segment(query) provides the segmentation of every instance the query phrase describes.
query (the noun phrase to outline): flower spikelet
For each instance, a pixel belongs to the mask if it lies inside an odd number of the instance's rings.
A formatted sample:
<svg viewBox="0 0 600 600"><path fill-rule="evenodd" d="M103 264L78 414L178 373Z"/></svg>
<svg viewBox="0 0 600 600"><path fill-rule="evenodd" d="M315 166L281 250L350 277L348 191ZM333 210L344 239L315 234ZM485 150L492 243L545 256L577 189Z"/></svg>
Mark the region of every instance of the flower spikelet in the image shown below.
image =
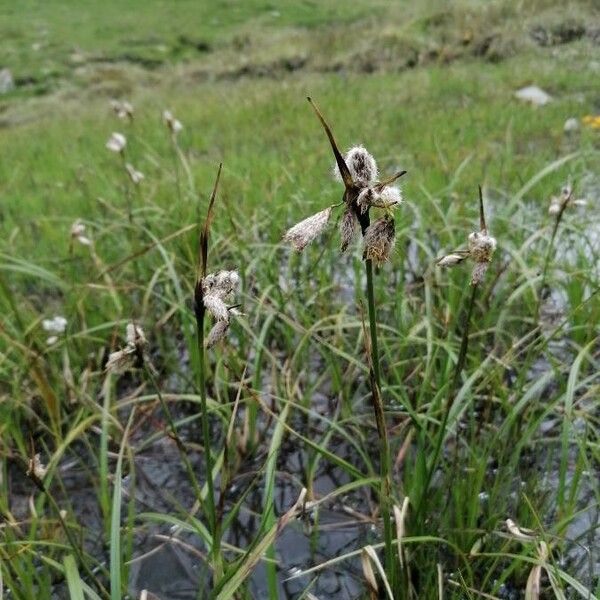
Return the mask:
<svg viewBox="0 0 600 600"><path fill-rule="evenodd" d="M86 225L78 218L71 226L70 234L72 240L76 240L83 245L89 246L93 245L91 239L85 235Z"/></svg>
<svg viewBox="0 0 600 600"><path fill-rule="evenodd" d="M390 257L395 241L395 220L387 216L377 220L367 228L364 238L364 247L363 258L366 260L372 260L378 263L386 262Z"/></svg>
<svg viewBox="0 0 600 600"><path fill-rule="evenodd" d="M170 110L164 110L162 116L165 123L172 134L175 135L182 131L183 127L182 123L177 119L174 116Z"/></svg>
<svg viewBox="0 0 600 600"><path fill-rule="evenodd" d="M126 101L121 101L114 99L110 101L110 105L117 117L123 120L128 119L133 121L133 117L134 109L132 104Z"/></svg>
<svg viewBox="0 0 600 600"><path fill-rule="evenodd" d="M486 231L482 231L480 232L474 232L469 235L468 242L468 248L471 258L476 262L490 262L493 254L496 248L496 239L488 235Z"/></svg>
<svg viewBox="0 0 600 600"><path fill-rule="evenodd" d="M221 297L217 293L213 292L203 296L203 303L208 312L217 320L229 321L229 314L227 306Z"/></svg>
<svg viewBox="0 0 600 600"><path fill-rule="evenodd" d="M115 373L119 373L133 367L138 366L137 362L145 362L152 368L146 355L147 352L148 342L141 327L131 321L126 327L126 345L119 350L110 353L105 367L105 372Z"/></svg>
<svg viewBox="0 0 600 600"><path fill-rule="evenodd" d="M29 460L27 474L29 476L33 476L39 480L43 480L47 472L47 467L43 465L41 461L40 455L41 454L37 453Z"/></svg>
<svg viewBox="0 0 600 600"><path fill-rule="evenodd" d="M207 338L206 345L207 348L210 348L214 346L225 337L228 331L230 325L229 321L222 320L218 320L214 325L210 331Z"/></svg>
<svg viewBox="0 0 600 600"><path fill-rule="evenodd" d="M240 279L238 272L234 270L223 270L216 273L212 273L205 276L202 281L202 301L205 308L214 318L216 322L208 335L206 342L206 346L210 348L226 336L230 323L230 314L236 315L241 314L234 308L229 308L225 301L238 287Z"/></svg>
<svg viewBox="0 0 600 600"><path fill-rule="evenodd" d="M376 162L373 156L362 146L354 146L346 153L345 160L353 180L355 184L361 187L368 186L376 181L378 177L378 170ZM337 164L334 168L334 174L335 178L341 181L341 176Z"/></svg>
<svg viewBox="0 0 600 600"><path fill-rule="evenodd" d="M125 136L122 134L117 132L113 132L110 137L106 144L106 148L111 151L117 153L122 153L126 146L127 142Z"/></svg>
<svg viewBox="0 0 600 600"><path fill-rule="evenodd" d="M451 253L451 254L445 256L437 261L437 265L441 267L451 267L456 265L460 263L465 260L468 256L468 254Z"/></svg>
<svg viewBox="0 0 600 600"><path fill-rule="evenodd" d="M382 202L383 208L387 208L401 204L403 200L401 191L399 187L395 186L387 186L380 192L380 199Z"/></svg>
<svg viewBox="0 0 600 600"><path fill-rule="evenodd" d="M137 186L144 178L143 173L135 169L130 163L126 163L125 168L132 182Z"/></svg>
<svg viewBox="0 0 600 600"><path fill-rule="evenodd" d="M329 221L333 207L328 208L305 219L298 223L288 230L284 236L284 241L290 242L296 251L301 251L320 234L324 231Z"/></svg>
<svg viewBox="0 0 600 600"><path fill-rule="evenodd" d="M340 222L341 251L345 252L355 236L357 228L357 219L352 208L346 206Z"/></svg>

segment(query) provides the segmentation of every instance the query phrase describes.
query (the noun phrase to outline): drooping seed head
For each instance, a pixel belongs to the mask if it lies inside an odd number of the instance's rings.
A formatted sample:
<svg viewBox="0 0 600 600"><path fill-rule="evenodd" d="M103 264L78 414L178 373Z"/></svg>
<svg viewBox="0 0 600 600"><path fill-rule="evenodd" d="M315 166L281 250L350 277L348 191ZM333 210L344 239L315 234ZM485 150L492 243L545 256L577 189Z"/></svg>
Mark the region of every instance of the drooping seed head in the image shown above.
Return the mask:
<svg viewBox="0 0 600 600"><path fill-rule="evenodd" d="M126 338L127 344L132 346L141 347L146 346L148 342L143 331L141 327L131 321L126 327Z"/></svg>
<svg viewBox="0 0 600 600"><path fill-rule="evenodd" d="M344 159L355 185L362 187L372 184L378 179L378 170L376 162L373 156L362 146L354 146L348 151ZM334 174L335 178L341 181L342 179L337 163L334 167Z"/></svg>
<svg viewBox="0 0 600 600"><path fill-rule="evenodd" d="M29 460L28 465L27 476L33 476L42 481L47 473L47 467L43 465L41 461L40 455L41 454L37 453Z"/></svg>
<svg viewBox="0 0 600 600"><path fill-rule="evenodd" d="M211 329L208 335L206 342L206 347L211 348L214 346L225 337L230 326L229 321L218 320Z"/></svg>
<svg viewBox="0 0 600 600"><path fill-rule="evenodd" d="M340 223L341 252L345 252L355 236L357 229L358 220L357 219L353 209L350 207L346 207L342 216Z"/></svg>
<svg viewBox="0 0 600 600"><path fill-rule="evenodd" d="M117 132L113 132L110 137L106 144L106 148L111 151L117 153L122 153L126 146L127 142L125 136L122 134Z"/></svg>
<svg viewBox="0 0 600 600"><path fill-rule="evenodd" d="M217 320L228 321L229 319L229 313L226 305L222 298L222 296L218 291L203 295L203 303L207 311Z"/></svg>
<svg viewBox="0 0 600 600"><path fill-rule="evenodd" d="M386 216L379 219L369 226L366 231L364 237L364 246L363 259L368 260L372 260L379 264L385 262L390 258L395 242L395 222L393 218Z"/></svg>
<svg viewBox="0 0 600 600"><path fill-rule="evenodd" d="M117 117L123 120L128 119L133 121L133 117L134 109L132 104L126 101L121 101L114 99L110 101L110 105Z"/></svg>
<svg viewBox="0 0 600 600"><path fill-rule="evenodd" d="M134 168L130 163L125 164L125 168L132 182L137 186L144 178L144 174Z"/></svg>
<svg viewBox="0 0 600 600"><path fill-rule="evenodd" d="M560 212L561 208L561 201L558 197L554 196L551 197L550 205L548 211L549 215L556 215Z"/></svg>
<svg viewBox="0 0 600 600"><path fill-rule="evenodd" d="M288 230L284 236L284 241L290 242L294 249L301 252L306 246L325 230L329 221L333 207L328 208L307 218L298 223Z"/></svg>
<svg viewBox="0 0 600 600"><path fill-rule="evenodd" d="M105 368L105 372L117 374L120 373L133 366L136 355L136 348L128 345L123 349L110 353Z"/></svg>
<svg viewBox="0 0 600 600"><path fill-rule="evenodd" d="M452 267L460 263L466 259L466 255L462 255L457 253L452 253L447 255L440 259L437 263L438 266L447 268Z"/></svg>
<svg viewBox="0 0 600 600"><path fill-rule="evenodd" d="M489 266L490 262L476 262L473 267L471 279L471 285L476 285L480 284L483 280Z"/></svg>
<svg viewBox="0 0 600 600"><path fill-rule="evenodd" d="M86 225L78 218L71 226L70 235L72 240L76 240L83 245L90 246L92 243L91 239L85 236Z"/></svg>
<svg viewBox="0 0 600 600"><path fill-rule="evenodd" d="M175 135L182 131L183 127L182 123L174 117L173 113L169 110L164 110L162 115L164 123L166 124L171 133Z"/></svg>

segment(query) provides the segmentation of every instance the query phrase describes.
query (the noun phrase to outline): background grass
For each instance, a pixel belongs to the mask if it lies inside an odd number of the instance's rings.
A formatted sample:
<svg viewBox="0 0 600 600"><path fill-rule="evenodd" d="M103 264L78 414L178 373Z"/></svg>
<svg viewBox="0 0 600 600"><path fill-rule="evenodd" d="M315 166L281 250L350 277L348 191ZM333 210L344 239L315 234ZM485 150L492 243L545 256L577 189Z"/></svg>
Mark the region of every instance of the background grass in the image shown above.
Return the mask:
<svg viewBox="0 0 600 600"><path fill-rule="evenodd" d="M317 246L298 256L279 244L284 230L301 218L340 200L340 187L331 180L331 150L304 97L310 93L327 116L342 147L364 142L386 174L403 167L405 203L398 212L398 245L392 261L375 277L386 410L397 467L393 502L409 497L406 577L418 598L435 598L440 584L447 598L519 598L536 560L544 567L541 597L591 597L598 594L598 322L598 131L583 125L581 117L598 112L599 16L591 1L555 6L553 2L369 3L160 2L118 3L28 2L1 6L0 64L12 70L18 87L0 100L1 353L2 511L6 523L0 548L4 586L17 598L48 597L66 581L78 598L77 570L87 598L95 584L71 558L74 551L45 495L37 491L34 511L23 500L35 490L20 473L35 449L50 468L46 482L102 583L127 589L129 561L143 552L136 539L157 521L195 532L186 542L201 552L208 537L202 513L190 518L194 486L170 491L161 510L138 501L136 472L169 441L156 390L141 372L122 377L111 394L102 369L107 352L121 345L125 323L134 318L148 334L160 385L174 411L192 461L203 481L194 367L191 303L195 274L198 214L203 214L219 161L225 163L211 242L210 269L237 268L242 276L241 301L245 317L235 322L229 344L210 353L210 404L226 514L233 524L271 506L279 516L289 510L304 485L316 500L332 490L337 495L322 511L353 504L368 522L377 523L375 429L369 406L361 312L362 288L360 249L340 257L333 228ZM447 428L444 456L423 505L418 504L460 342L460 314L468 292L468 270L435 271L434 259L463 244L477 221L477 184L484 186L490 227L500 246L475 309L465 370ZM283 588L290 566L285 542L265 554L280 561L278 570L268 567L270 592L242 576L274 533L274 515L267 513L244 546L225 532L229 564L219 589L236 589L240 597L299 597ZM319 567L333 556L318 550L298 566L363 578L347 554L382 539L378 530L365 535L357 524L352 544L340 552L340 563ZM550 248L549 198L569 179L588 206L568 208L554 248ZM118 158L103 147L111 131L122 131L128 138L126 157L146 175L139 189L128 183ZM554 101L538 109L515 100L513 91L532 82L550 93ZM242 441L248 406L260 412L258 444L233 443L225 434L229 425ZM49 347L40 320L56 313L69 319L67 334ZM81 217L95 243L95 259L83 245L69 252L71 223ZM114 96L131 100L136 108L133 123L118 122L107 103ZM159 117L169 107L185 125L176 149ZM535 531L536 541L521 542L504 526L507 518ZM335 490L320 489L316 474L329 465L340 478ZM547 252L551 263L543 291L541 329L534 320ZM327 534L315 514L308 536L316 549ZM123 494L120 533L110 503ZM319 597L328 597L324 574L310 588ZM581 129L566 135L562 124L574 116ZM132 405L138 407L129 437L123 434ZM548 543L549 558L539 559L540 541ZM90 495L73 497L73 481ZM252 480L247 497L235 495ZM125 485L110 479L123 470ZM302 466L290 459L298 449ZM141 589L132 578L130 594Z"/></svg>

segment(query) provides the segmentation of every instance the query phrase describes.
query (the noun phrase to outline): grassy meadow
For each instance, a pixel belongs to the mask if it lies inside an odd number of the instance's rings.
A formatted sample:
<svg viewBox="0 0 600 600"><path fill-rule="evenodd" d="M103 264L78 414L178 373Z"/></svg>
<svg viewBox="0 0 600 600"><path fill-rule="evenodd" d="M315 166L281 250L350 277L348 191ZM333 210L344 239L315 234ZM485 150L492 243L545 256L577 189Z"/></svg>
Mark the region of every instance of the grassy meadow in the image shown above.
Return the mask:
<svg viewBox="0 0 600 600"><path fill-rule="evenodd" d="M371 2L109 0L105 3L26 0L0 4L0 68L10 68L15 88L0 96L0 599L102 599L480 599L600 599L600 225L600 95L600 8L591 0ZM319 105L342 151L361 143L376 157L381 179L406 169L399 182L404 200L394 211L396 243L389 261L371 270L358 239L342 254L337 226L344 208L335 207L327 229L301 253L282 240L286 229L343 199L344 185L332 177L333 150L306 96ZM204 309L205 288L197 285L205 219L221 163L208 237L207 273L236 270L241 280L228 302L229 332L214 348L203 347L214 320ZM482 284L471 286L471 262L446 270L435 265L440 258L466 246L468 235L479 228L479 185L488 228L498 245ZM541 107L514 98L516 89L536 84L553 98ZM134 116L120 119L109 106L112 99L131 102ZM118 374L106 366L112 354L125 349L128 363ZM126 136L124 151L111 153L105 145L114 131ZM565 185L573 191L559 211L548 210ZM184 126L174 134L161 116L167 108ZM142 329L146 342L126 337L129 323ZM127 172L126 163L145 176L137 184ZM46 323L58 316L67 320L64 328ZM371 207L372 221L388 211Z"/></svg>

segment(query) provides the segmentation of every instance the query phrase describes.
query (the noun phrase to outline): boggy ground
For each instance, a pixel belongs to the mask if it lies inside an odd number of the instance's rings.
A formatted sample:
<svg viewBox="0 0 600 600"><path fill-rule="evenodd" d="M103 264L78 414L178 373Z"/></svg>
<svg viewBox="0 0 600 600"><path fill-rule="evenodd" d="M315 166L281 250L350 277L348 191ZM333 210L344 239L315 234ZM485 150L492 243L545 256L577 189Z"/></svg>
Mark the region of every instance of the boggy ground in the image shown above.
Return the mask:
<svg viewBox="0 0 600 600"><path fill-rule="evenodd" d="M516 2L439 4L339 3L177 3L153 3L104 3L102 10L59 2L2 6L1 67L11 68L16 88L0 98L0 240L2 509L1 571L5 595L10 598L75 598L72 555L88 598L104 597L79 560L76 549L113 597L137 597L145 588L164 600L209 596L205 512L193 510L197 497L160 405L159 390L172 410L195 475L206 484L191 298L196 269L198 212L203 215L219 161L224 163L211 239L209 267L240 270L242 317L235 320L227 343L208 353L211 430L215 457L228 456L214 474L225 525L223 545L230 578L243 572L243 561L306 487L310 504L280 532L274 546L240 582L235 597L342 598L369 597L359 550L382 542L377 433L371 409L363 325L366 304L360 247L340 256L334 226L301 256L281 244L282 233L301 218L340 200L341 188L331 178L331 150L304 96L315 97L344 148L362 142L374 153L384 174L407 168L402 184L405 201L397 213L398 242L392 260L375 275L386 418L395 462L393 498L399 508L409 496L403 541L406 597L455 598L521 598L540 564L540 598L592 598L600 594L598 551L598 268L599 136L588 116L600 113L596 79L600 68L599 15L593 3ZM499 246L471 318L469 350L431 487L422 494L463 332L462 314L469 291L469 269L436 270L435 258L463 245L477 224L477 184L483 185L490 228ZM108 379L102 370L108 353L124 344L124 325L133 318L145 329L158 386L141 370ZM23 473L34 451L49 468L46 483L73 537L69 540L50 501ZM120 158L103 147L112 130L127 135L126 160L146 175L139 187L127 180ZM570 180L577 201L565 211L552 246L550 200ZM514 99L514 90L534 83L553 96L549 104L536 108ZM51 346L40 320L59 314L68 318L67 331ZM135 108L133 122L117 120L107 104L112 97L130 100ZM175 145L159 116L166 107L185 125ZM77 218L83 220L94 251L69 237ZM253 437L247 421L257 411L257 433ZM562 126L572 117L578 126L565 132Z"/></svg>

